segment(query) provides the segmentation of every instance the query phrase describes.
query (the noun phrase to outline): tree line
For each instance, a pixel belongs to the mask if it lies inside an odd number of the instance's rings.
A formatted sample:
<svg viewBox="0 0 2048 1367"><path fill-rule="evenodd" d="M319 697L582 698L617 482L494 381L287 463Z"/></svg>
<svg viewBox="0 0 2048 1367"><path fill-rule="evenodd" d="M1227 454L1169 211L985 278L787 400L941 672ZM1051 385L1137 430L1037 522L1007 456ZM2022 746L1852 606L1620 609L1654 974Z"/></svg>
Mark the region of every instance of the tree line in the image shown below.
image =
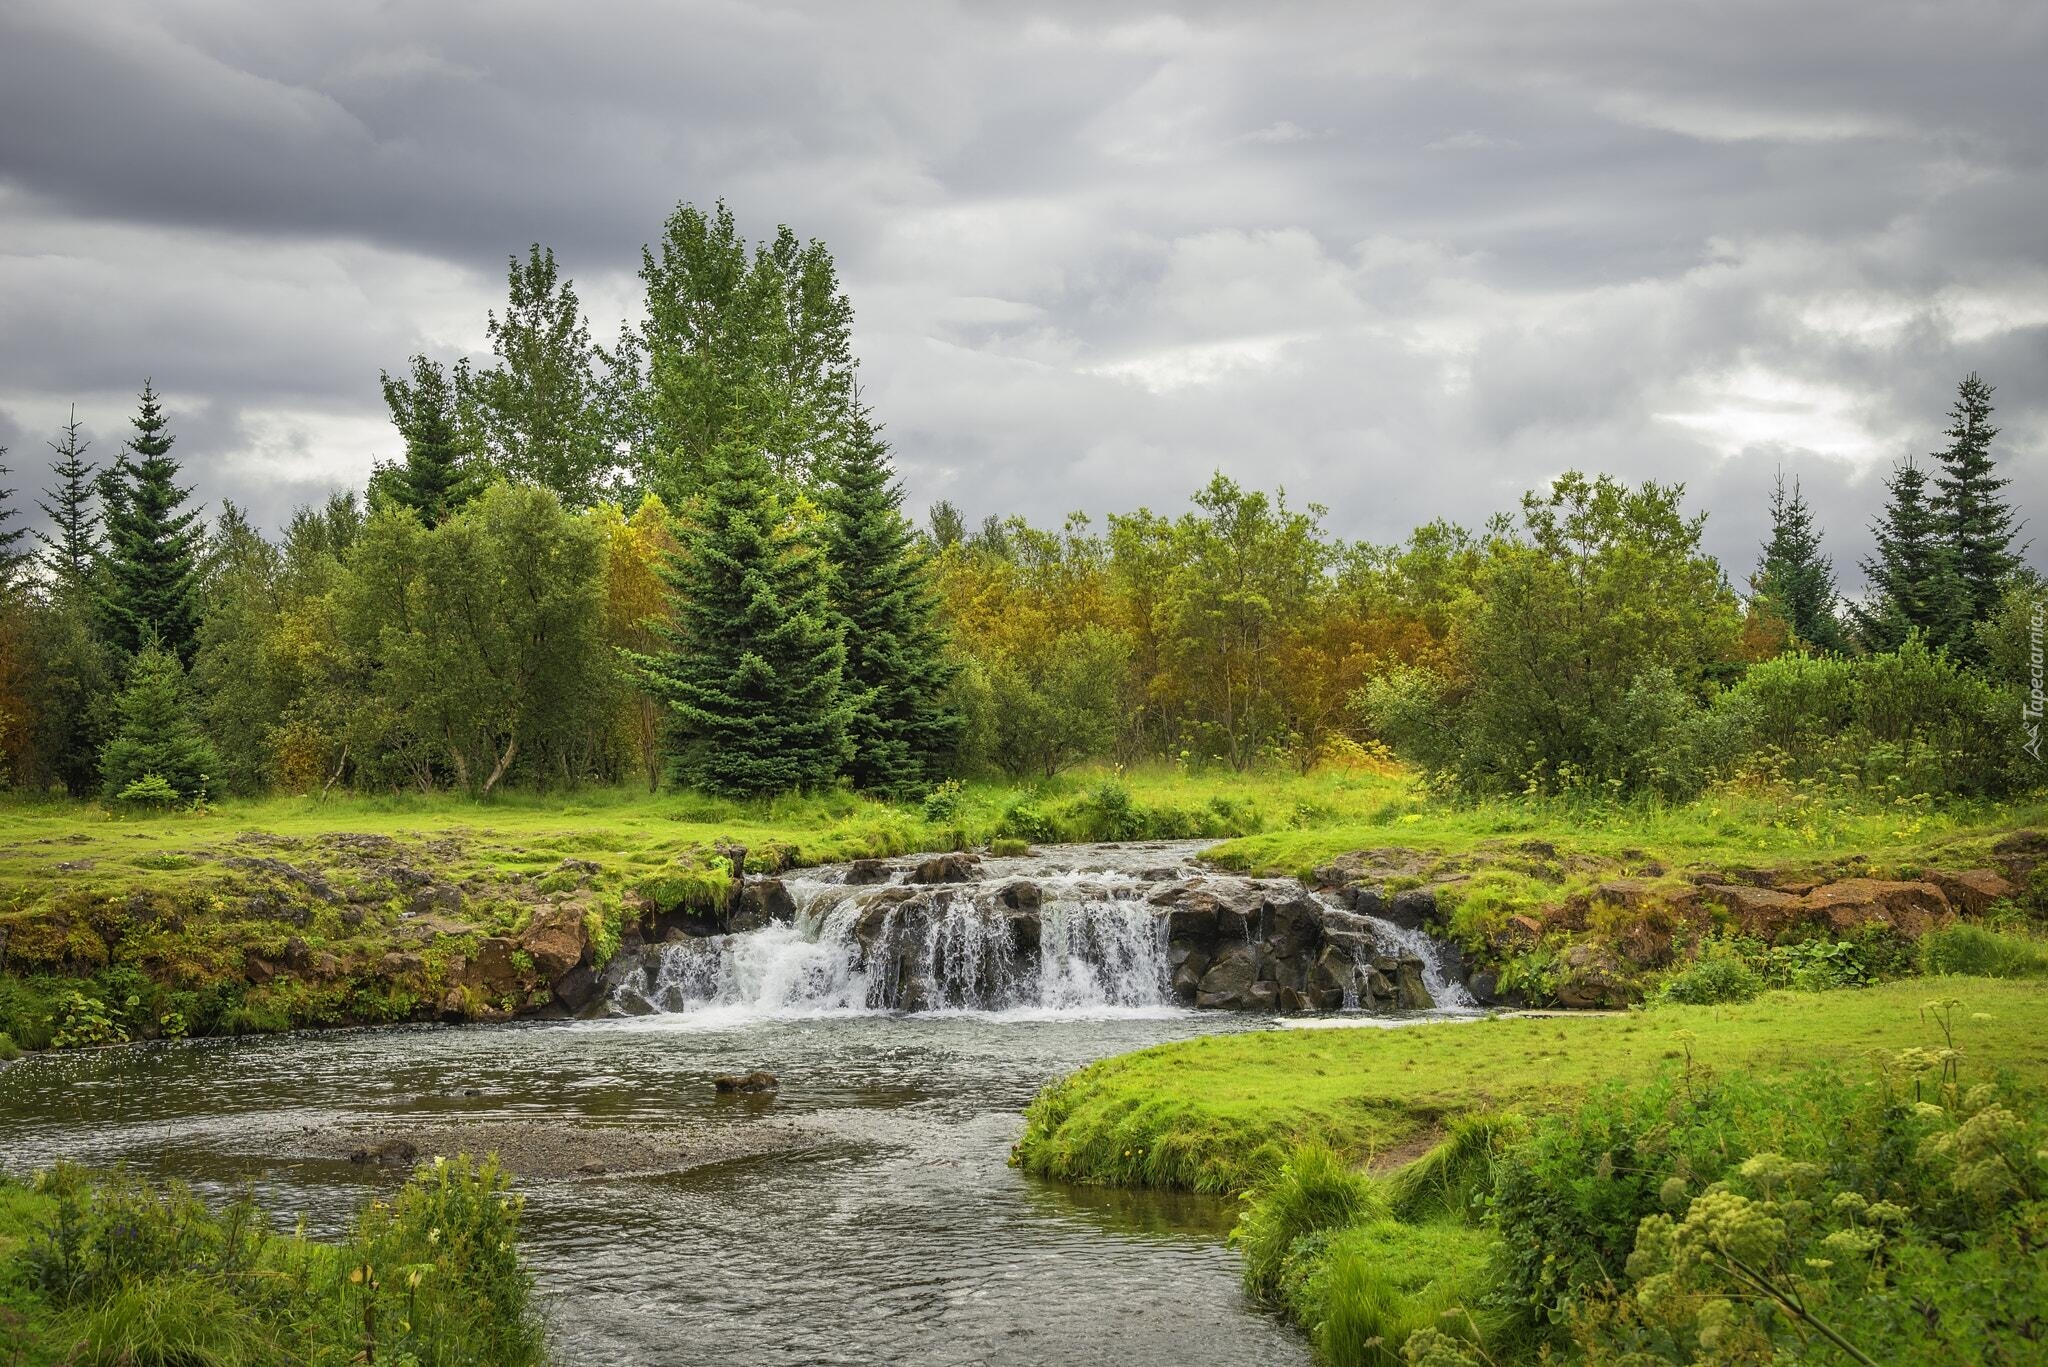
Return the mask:
<svg viewBox="0 0 2048 1367"><path fill-rule="evenodd" d="M1943 450L1892 472L1864 598L1845 602L1798 482L1772 492L1772 534L1742 592L1700 547L1705 514L1686 510L1683 487L1567 474L1477 531L1436 521L1394 546L1348 543L1326 532L1325 512L1215 476L1177 517L1139 511L1047 529L938 504L913 528L880 426L858 395L850 308L827 248L789 232L750 245L727 210L680 206L642 257L645 315L608 347L594 343L573 286L541 246L508 261L507 306L487 319L491 364L415 356L380 382L404 454L266 537L230 502L206 524L188 497L161 396L145 384L129 438L103 467L73 419L58 431L32 542L0 489L0 751L13 787L163 804L219 793L500 789L633 781L748 796L835 785L912 798L957 775L1044 777L1082 759L1308 767L1391 747L1449 790L1688 793L1740 775L1806 776L1925 792L1997 792L2033 782L2013 744L2035 582L1994 459L1989 385L1963 380Z"/></svg>

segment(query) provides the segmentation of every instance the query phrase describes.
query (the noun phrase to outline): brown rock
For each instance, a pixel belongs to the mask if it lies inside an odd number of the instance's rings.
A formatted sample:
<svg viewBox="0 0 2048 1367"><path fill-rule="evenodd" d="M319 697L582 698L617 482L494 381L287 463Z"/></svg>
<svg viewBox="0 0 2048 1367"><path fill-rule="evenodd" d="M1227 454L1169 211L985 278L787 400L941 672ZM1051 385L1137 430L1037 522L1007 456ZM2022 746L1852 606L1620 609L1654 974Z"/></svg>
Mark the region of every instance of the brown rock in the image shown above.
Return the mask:
<svg viewBox="0 0 2048 1367"><path fill-rule="evenodd" d="M2018 897L2020 888L1993 870L1981 869L1958 872L1931 872L1926 879L1940 889L1953 908L1967 915L1981 915L1996 901Z"/></svg>
<svg viewBox="0 0 2048 1367"><path fill-rule="evenodd" d="M2018 831L2003 838L1994 845L1991 852L1995 863L2014 883L2024 885L2035 868L2048 860L2048 834L2035 831Z"/></svg>
<svg viewBox="0 0 2048 1367"><path fill-rule="evenodd" d="M950 853L933 857L922 862L912 872L907 881L914 884L933 884L969 882L980 876L979 858L970 854Z"/></svg>
<svg viewBox="0 0 2048 1367"><path fill-rule="evenodd" d="M1743 933L1770 941L1807 918L1808 909L1800 897L1772 888L1738 883L1705 886L1699 890L1701 903L1725 908Z"/></svg>
<svg viewBox="0 0 2048 1367"><path fill-rule="evenodd" d="M1836 931L1849 931L1873 923L1884 924L1913 939L1938 925L1952 919L1954 914L1940 888L1929 882L1899 882L1860 878L1852 878L1821 886L1802 899L1815 920L1823 920Z"/></svg>
<svg viewBox="0 0 2048 1367"><path fill-rule="evenodd" d="M582 960L588 943L583 908L573 904L541 907L535 910L519 937L519 946L530 956L543 978L551 981L565 974Z"/></svg>
<svg viewBox="0 0 2048 1367"><path fill-rule="evenodd" d="M714 1089L720 1093L758 1093L776 1091L779 1086L779 1079L773 1074L763 1070L756 1070L744 1075L722 1075L713 1079Z"/></svg>
<svg viewBox="0 0 2048 1367"><path fill-rule="evenodd" d="M849 885L867 885L889 882L893 876L893 870L887 861L879 859L858 859L848 866L844 881Z"/></svg>

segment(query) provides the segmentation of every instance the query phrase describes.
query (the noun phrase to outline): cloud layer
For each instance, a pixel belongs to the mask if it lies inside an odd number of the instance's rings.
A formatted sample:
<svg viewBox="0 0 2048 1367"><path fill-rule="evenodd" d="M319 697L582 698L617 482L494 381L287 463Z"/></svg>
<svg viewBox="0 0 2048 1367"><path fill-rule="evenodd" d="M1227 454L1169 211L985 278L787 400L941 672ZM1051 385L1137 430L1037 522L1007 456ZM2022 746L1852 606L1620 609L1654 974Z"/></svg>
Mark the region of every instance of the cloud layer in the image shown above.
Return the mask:
<svg viewBox="0 0 2048 1367"><path fill-rule="evenodd" d="M1570 466L1687 482L1711 513L1709 542L1738 580L1753 562L1774 471L1800 478L1851 581L1891 462L1936 445L1955 379L1975 368L1999 386L2002 456L2023 510L2048 501L2048 115L2035 89L2048 58L2048 10L2021 0L1949 8L1895 3L1184 5L1171 12L1094 4L281 5L17 0L0 9L0 434L24 488L71 402L109 453L144 375L166 393L199 495L247 502L265 523L394 452L375 377L413 351L480 351L507 255L536 240L555 247L605 336L635 304L638 250L677 201L726 198L757 237L783 222L832 244L857 309L864 382L893 439L914 507L950 497L971 514L1176 509L1213 468L1326 505L1336 533L1385 541L1436 515L1474 523Z"/></svg>

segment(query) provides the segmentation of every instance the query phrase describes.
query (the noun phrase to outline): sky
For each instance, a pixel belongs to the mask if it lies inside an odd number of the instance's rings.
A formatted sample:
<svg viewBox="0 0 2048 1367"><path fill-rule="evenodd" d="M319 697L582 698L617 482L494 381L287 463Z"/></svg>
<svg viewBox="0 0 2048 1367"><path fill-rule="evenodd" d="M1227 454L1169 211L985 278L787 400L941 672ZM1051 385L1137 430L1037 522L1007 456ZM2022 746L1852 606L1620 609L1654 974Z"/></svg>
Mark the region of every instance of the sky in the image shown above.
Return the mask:
<svg viewBox="0 0 2048 1367"><path fill-rule="evenodd" d="M47 483L45 445L74 404L99 457L112 456L145 376L163 393L196 499L242 503L265 526L400 453L376 380L415 353L486 356L485 311L502 306L506 258L536 241L553 247L604 339L639 308L638 254L677 203L726 200L756 239L784 224L830 245L855 308L862 383L892 443L913 516L945 497L970 517L1179 510L1214 471L1324 507L1332 534L1384 543L1437 516L1475 526L1565 469L1684 483L1732 580L1753 568L1775 475L1799 480L1851 589L1890 468L1938 447L1956 381L1974 369L1997 387L1998 455L2023 516L2048 511L2048 6L2026 0L1581 3L1182 4L264 3L260 0L0 0L0 436L20 502Z"/></svg>

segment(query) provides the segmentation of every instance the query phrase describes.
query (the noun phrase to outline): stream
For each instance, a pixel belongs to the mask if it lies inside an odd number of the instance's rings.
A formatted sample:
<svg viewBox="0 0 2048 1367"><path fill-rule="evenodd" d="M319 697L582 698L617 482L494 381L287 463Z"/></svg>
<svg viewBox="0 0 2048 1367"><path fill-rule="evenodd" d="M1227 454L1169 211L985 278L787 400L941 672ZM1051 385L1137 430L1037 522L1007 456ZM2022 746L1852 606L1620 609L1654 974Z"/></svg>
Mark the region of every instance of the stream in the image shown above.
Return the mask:
<svg viewBox="0 0 2048 1367"><path fill-rule="evenodd" d="M400 1182L403 1172L348 1161L349 1137L453 1127L499 1132L691 1135L695 1166L656 1172L586 1164L521 1178L528 1199L524 1245L563 1364L1069 1364L1306 1363L1300 1336L1243 1301L1236 1254L1222 1241L1234 1211L1219 1198L1072 1188L1024 1177L1005 1162L1030 1097L1043 1085L1108 1054L1210 1033L1276 1028L1271 1017L1170 1005L1161 938L1129 914L1162 861L1183 870L1184 849L1069 851L1030 870L1046 887L1046 933L1037 957L961 971L989 1000L917 1012L875 1008L832 925L852 898L833 869L805 874L796 921L655 954L600 1020L470 1027L409 1027L176 1043L37 1057L0 1074L0 1163L18 1175L62 1157L100 1166L121 1162L222 1195L246 1183L285 1225L303 1215L316 1233L337 1234L363 1200ZM718 1096L712 1077L761 1068L782 1079L772 1096ZM939 987L947 952L970 939L936 938Z"/></svg>

